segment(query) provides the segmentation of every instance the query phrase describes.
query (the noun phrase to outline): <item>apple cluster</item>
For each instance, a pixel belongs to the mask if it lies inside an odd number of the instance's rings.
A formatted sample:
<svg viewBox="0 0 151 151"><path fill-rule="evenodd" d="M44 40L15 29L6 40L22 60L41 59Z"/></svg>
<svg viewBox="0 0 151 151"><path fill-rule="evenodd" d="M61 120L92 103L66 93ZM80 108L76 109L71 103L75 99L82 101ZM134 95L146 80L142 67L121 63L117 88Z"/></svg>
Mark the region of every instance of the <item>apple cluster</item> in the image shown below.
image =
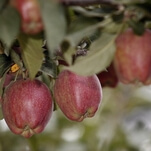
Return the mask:
<svg viewBox="0 0 151 151"><path fill-rule="evenodd" d="M145 85L151 84L151 49L150 45L151 41L151 31L147 28L142 35L136 35L133 30L129 28L123 32L117 37L115 41L116 49L114 58L111 64L105 70L100 73L89 76L82 76L68 70L64 70L60 72L56 80L52 92L48 87L48 86L41 81L36 78L32 80L28 78L24 79L20 77L16 80L12 80L12 75L10 80L4 82L4 92L1 101L2 110L4 118L8 126L13 133L21 135L27 138L31 137L34 134L42 132L50 119L52 114L54 110L54 102L66 117L70 120L80 122L84 120L85 118L94 116L100 105L102 100L102 87L107 86L115 88L119 81L125 84L132 84L141 83Z"/></svg>
<svg viewBox="0 0 151 151"><path fill-rule="evenodd" d="M11 131L16 134L21 135L26 138L30 138L34 134L42 132L50 119L54 109L54 100L66 117L70 120L80 122L87 117L93 117L98 109L99 106L102 99L102 88L99 80L96 75L85 77L76 74L67 70L61 72L56 80L54 87L54 93L51 93L50 89L41 81L37 79L30 80L29 78L25 79L19 79L8 84L4 91L1 104L2 108L3 115L6 122Z"/></svg>
<svg viewBox="0 0 151 151"><path fill-rule="evenodd" d="M113 88L116 87L119 81L125 84L132 84L141 83L145 85L151 84L151 31L147 28L142 35L136 35L132 29L128 28L123 32L119 34L115 41L116 51L113 59L108 67L103 71L97 74L94 74L90 76L82 76L68 70L62 70L59 74L55 81L54 86L52 90L43 82L37 78L31 79L28 77L24 78L20 77L15 80L15 75L11 76L13 75L6 74L6 79L9 78L9 80L4 82L4 91L2 97L0 101L4 118L8 126L12 132L16 134L21 135L26 138L29 138L33 135L42 132L51 118L54 110L54 104L56 104L65 116L69 120L80 122L89 117L93 117L97 111L101 103L103 94L102 93L102 87L108 86ZM39 6L37 0L10 0L10 5L14 7L18 11L21 18L21 30L28 35L29 34L37 34L43 30L43 24ZM67 63L60 60L59 64L65 64ZM13 66L16 67L12 70L17 70L17 66ZM82 54L77 54L75 58L79 55ZM84 53L83 56L88 54ZM18 50L20 54L20 50L18 49Z"/></svg>
<svg viewBox="0 0 151 151"><path fill-rule="evenodd" d="M114 58L111 64L107 67L105 71L89 76L82 76L68 70L61 71L55 81L55 83L52 92L46 84L36 78L32 80L28 78L24 79L20 77L15 80L11 77L7 77L11 79L4 82L4 92L1 101L2 110L4 118L8 126L13 133L21 135L28 138L37 133L42 132L50 119L52 114L54 110L54 103L58 106L67 119L74 121L80 122L89 117L93 117L97 111L101 103L102 99L102 87L108 86L113 88L116 87L119 81L125 84L132 84L141 83L145 85L151 84L151 49L150 45L151 39L151 31L147 29L144 31L143 35L136 35L133 30L129 28L123 32L117 37L115 41L116 49Z"/></svg>
<svg viewBox="0 0 151 151"><path fill-rule="evenodd" d="M97 74L98 77L101 83L102 87L110 87L114 88L117 86L118 82L120 82L124 84L133 84L150 85L151 83L151 46L150 48L151 40L151 30L147 29L144 30L143 34L139 35L134 32L132 28L127 28L127 29L120 33L117 37L115 41L115 45L116 49L115 54L113 60L109 66L103 71Z"/></svg>
<svg viewBox="0 0 151 151"><path fill-rule="evenodd" d="M14 73L18 68L17 64L15 64L11 74L6 74L6 78L3 85L4 91L1 99L0 100L3 116L8 126L12 132L16 134L21 135L26 138L29 138L33 135L42 132L50 119L54 110L54 103L58 106L66 117L70 120L79 122L83 121L86 117L93 117L98 109L102 99L102 88L98 78L95 74L90 76L81 76L77 74L67 70L63 70L58 76L55 82L53 91L43 82L37 78L31 79L28 76L23 78L23 76L18 75L16 80L16 74ZM20 16L21 20L21 31L26 34L35 35L43 30L43 24L41 15L39 5L37 0L10 0L9 4L17 10ZM15 52L20 55L20 47Z"/></svg>

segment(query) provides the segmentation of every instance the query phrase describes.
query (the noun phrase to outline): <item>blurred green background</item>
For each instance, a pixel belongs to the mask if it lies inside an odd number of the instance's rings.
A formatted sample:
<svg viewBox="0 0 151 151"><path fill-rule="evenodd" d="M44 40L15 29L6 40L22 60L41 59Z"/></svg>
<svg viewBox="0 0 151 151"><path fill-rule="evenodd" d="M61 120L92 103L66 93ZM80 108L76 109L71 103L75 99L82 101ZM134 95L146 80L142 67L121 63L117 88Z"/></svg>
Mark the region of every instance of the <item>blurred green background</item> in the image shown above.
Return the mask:
<svg viewBox="0 0 151 151"><path fill-rule="evenodd" d="M123 85L120 82L116 88L103 87L103 99L98 111L94 117L85 119L82 123L70 121L66 118L59 109L53 112L53 114L48 124L43 132L34 136L29 139L26 139L20 136L13 134L8 128L4 120L0 120L0 151L151 151L151 90L151 86L142 87L142 86Z"/></svg>

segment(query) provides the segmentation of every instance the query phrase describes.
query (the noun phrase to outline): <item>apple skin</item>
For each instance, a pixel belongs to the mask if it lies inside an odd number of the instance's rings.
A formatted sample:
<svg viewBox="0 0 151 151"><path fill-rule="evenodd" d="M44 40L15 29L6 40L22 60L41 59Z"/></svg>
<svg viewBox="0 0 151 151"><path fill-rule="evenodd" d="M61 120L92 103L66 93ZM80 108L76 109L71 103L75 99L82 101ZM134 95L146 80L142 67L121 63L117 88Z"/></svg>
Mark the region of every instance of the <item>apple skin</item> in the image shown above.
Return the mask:
<svg viewBox="0 0 151 151"><path fill-rule="evenodd" d="M98 77L102 87L108 87L115 88L117 85L119 81L115 71L113 63L111 63L106 69L106 70L101 72L97 74L97 78Z"/></svg>
<svg viewBox="0 0 151 151"><path fill-rule="evenodd" d="M87 117L93 117L98 109L99 106L102 99L102 88L100 83L96 75L94 75L87 77L81 76L74 73L70 71L66 70L65 70L61 72L56 80L54 87L54 97L57 104L67 118L73 121L81 122L82 121Z"/></svg>
<svg viewBox="0 0 151 151"><path fill-rule="evenodd" d="M52 115L53 107L52 97L49 89L45 84L40 81L36 79L32 80L29 79L25 80L22 79L11 83L6 89L4 92L2 103L2 110L4 118L8 126L13 133L21 135L26 138L30 137L34 134L39 133L43 131L51 116Z"/></svg>
<svg viewBox="0 0 151 151"><path fill-rule="evenodd" d="M5 79L3 86L3 88L7 87L15 78L16 74L14 73L7 73Z"/></svg>
<svg viewBox="0 0 151 151"><path fill-rule="evenodd" d="M148 29L147 28L143 34L144 35L139 36L134 34L133 30L129 28L124 32L120 34L117 38L115 42L116 46L116 50L114 60L114 64L116 72L120 81L125 84L132 84L141 83L145 85L147 85L151 84L151 31Z"/></svg>
<svg viewBox="0 0 151 151"><path fill-rule="evenodd" d="M10 0L10 3L13 7L17 8L16 9L19 13L21 17L21 29L24 33L33 35L36 34L37 34L43 30L43 24L42 20L39 6L37 0Z"/></svg>

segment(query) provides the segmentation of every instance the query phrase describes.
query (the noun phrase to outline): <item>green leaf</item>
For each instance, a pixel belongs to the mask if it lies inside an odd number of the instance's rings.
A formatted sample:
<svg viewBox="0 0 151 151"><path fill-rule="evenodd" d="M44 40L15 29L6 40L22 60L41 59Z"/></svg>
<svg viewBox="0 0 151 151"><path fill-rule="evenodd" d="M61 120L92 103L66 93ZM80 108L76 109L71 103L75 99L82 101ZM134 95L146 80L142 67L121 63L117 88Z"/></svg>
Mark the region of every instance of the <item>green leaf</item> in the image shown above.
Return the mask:
<svg viewBox="0 0 151 151"><path fill-rule="evenodd" d="M7 7L2 13L1 15L0 13L0 38L3 42L4 43L6 44L7 48L9 48L15 39L19 32L20 26L20 19L19 15L15 9L11 7ZM6 49L8 50L4 53L8 54L9 53L8 51L9 49Z"/></svg>
<svg viewBox="0 0 151 151"><path fill-rule="evenodd" d="M141 1L139 0L132 0L134 1L130 0L116 0L114 1L120 3L118 4L122 4L131 5L137 3L141 3Z"/></svg>
<svg viewBox="0 0 151 151"><path fill-rule="evenodd" d="M102 7L96 8L91 9L93 10L89 10L89 9L78 6L72 7L73 10L79 14L83 15L81 16L89 17L98 18L102 18L103 16L103 18L108 14L113 12L114 11L110 8L102 5Z"/></svg>
<svg viewBox="0 0 151 151"><path fill-rule="evenodd" d="M3 115L2 110L0 105L0 120L4 119L3 118Z"/></svg>
<svg viewBox="0 0 151 151"><path fill-rule="evenodd" d="M66 67L63 68L66 69L67 69L72 71L78 74L86 76L92 75L102 71L110 64L113 58L115 50L114 43L115 37L116 37L115 35L111 35L106 33L102 33L101 37L95 41L91 44L90 49L87 55L87 56L77 58L72 66Z"/></svg>
<svg viewBox="0 0 151 151"><path fill-rule="evenodd" d="M80 16L82 17L79 17L73 21L71 23L68 30L68 35L70 35L80 31L83 30L88 27L96 24L97 22L98 24L98 20L94 19L95 18L90 18L84 17Z"/></svg>
<svg viewBox="0 0 151 151"><path fill-rule="evenodd" d="M21 59L19 55L12 49L10 53L10 55L12 59L14 62L15 63L19 66L20 70L23 66L23 64Z"/></svg>
<svg viewBox="0 0 151 151"><path fill-rule="evenodd" d="M3 9L4 5L5 4L7 0L1 0L0 3L0 11Z"/></svg>
<svg viewBox="0 0 151 151"><path fill-rule="evenodd" d="M20 35L18 40L19 40L22 51L21 51L24 64L27 69L29 73L29 77L32 79L36 77L35 76L40 68L42 64L43 58L44 58L42 48L42 39L37 38L22 34L23 35Z"/></svg>
<svg viewBox="0 0 151 151"><path fill-rule="evenodd" d="M66 36L64 41L66 41L73 47L77 46L79 43L83 38L91 36L98 28L98 23L97 25L98 21L97 20L93 18L79 17L79 18L72 22L69 28L68 35Z"/></svg>
<svg viewBox="0 0 151 151"><path fill-rule="evenodd" d="M13 62L12 61L10 57L9 57L4 54L0 54L0 79L6 71L10 68Z"/></svg>
<svg viewBox="0 0 151 151"><path fill-rule="evenodd" d="M3 94L3 84L4 84L7 72L6 71L1 79L0 77L0 98Z"/></svg>
<svg viewBox="0 0 151 151"><path fill-rule="evenodd" d="M119 29L121 29L123 25L124 24L115 23L117 22L114 22L110 23L107 27L106 25L103 29L103 32L114 34L118 33L119 31Z"/></svg>
<svg viewBox="0 0 151 151"><path fill-rule="evenodd" d="M39 0L42 16L42 17L44 23L46 40L47 40L47 45L52 55L55 51L56 47L57 49L58 47L62 41L65 35L66 31L66 23L65 12L63 6L56 2L52 0L48 0L42 1L44 0Z"/></svg>
<svg viewBox="0 0 151 151"><path fill-rule="evenodd" d="M111 24L112 23L112 19L110 18L108 18L102 21L103 22L97 22L99 21L93 18L80 17L74 21L70 26L68 35L66 36L64 40L67 43L71 43L69 44L73 47L76 47L82 39L90 37L93 35L97 32L98 33L100 29L101 28L106 27L106 26Z"/></svg>
<svg viewBox="0 0 151 151"><path fill-rule="evenodd" d="M50 76L55 78L57 75L57 66L53 59L50 58L52 57L50 57L48 52L47 51L43 52L45 53L45 60L42 65L40 70Z"/></svg>
<svg viewBox="0 0 151 151"><path fill-rule="evenodd" d="M70 66L73 62L73 55L75 54L76 50L75 48L71 47L64 53L65 62L66 61Z"/></svg>
<svg viewBox="0 0 151 151"><path fill-rule="evenodd" d="M3 84L4 84L7 72L6 71L1 79L0 77L0 99L1 99L3 98L2 97L4 89L3 88ZM1 103L0 105L0 120L4 119L3 118L2 110L1 107ZM1 101L3 100L0 100L0 103ZM1 59L0 58L0 60L1 60Z"/></svg>
<svg viewBox="0 0 151 151"><path fill-rule="evenodd" d="M141 35L144 33L145 29L143 23L134 21L135 20L130 20L128 23L129 25L133 30L136 34Z"/></svg>

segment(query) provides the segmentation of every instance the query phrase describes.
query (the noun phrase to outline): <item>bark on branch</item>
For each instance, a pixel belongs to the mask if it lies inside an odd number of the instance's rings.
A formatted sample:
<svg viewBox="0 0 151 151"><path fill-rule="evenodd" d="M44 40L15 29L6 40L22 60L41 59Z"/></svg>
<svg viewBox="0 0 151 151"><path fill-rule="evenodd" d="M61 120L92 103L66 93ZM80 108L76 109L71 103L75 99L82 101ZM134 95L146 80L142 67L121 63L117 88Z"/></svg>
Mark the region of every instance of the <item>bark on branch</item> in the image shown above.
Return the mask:
<svg viewBox="0 0 151 151"><path fill-rule="evenodd" d="M117 5L112 1L114 0L61 0L61 3L65 4L63 5L74 6L85 6L99 4L114 5L112 6L116 5L115 6Z"/></svg>

